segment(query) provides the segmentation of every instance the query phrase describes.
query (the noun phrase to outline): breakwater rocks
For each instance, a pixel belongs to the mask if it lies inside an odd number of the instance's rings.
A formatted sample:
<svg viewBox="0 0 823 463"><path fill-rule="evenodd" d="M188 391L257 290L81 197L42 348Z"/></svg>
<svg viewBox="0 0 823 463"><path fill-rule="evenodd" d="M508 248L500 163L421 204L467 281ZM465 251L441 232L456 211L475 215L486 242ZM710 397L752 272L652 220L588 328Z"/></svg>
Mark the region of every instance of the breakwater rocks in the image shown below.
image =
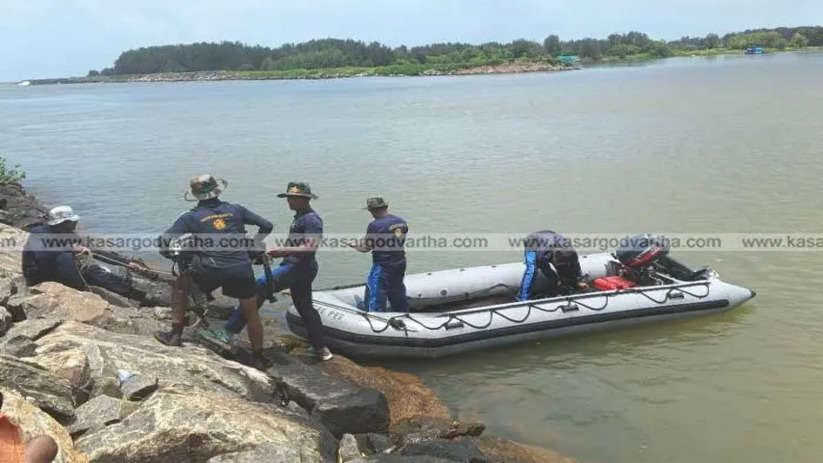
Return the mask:
<svg viewBox="0 0 823 463"><path fill-rule="evenodd" d="M572 461L551 452L484 435L485 425L454 420L445 404L414 376L375 367L365 367L340 356L322 364L305 354L305 343L287 334L275 321L267 321L268 358L273 366L262 372L240 362L249 352L241 345L221 356L193 341L189 331L184 347L172 348L156 343L150 333L168 324L169 308L145 306L142 301L77 291L52 281L28 288L20 274L20 253L0 252L0 391L5 399L1 410L20 426L26 439L45 433L59 444L58 463L113 462L212 462L565 462ZM9 225L0 225L0 236L25 240L25 232Z"/></svg>

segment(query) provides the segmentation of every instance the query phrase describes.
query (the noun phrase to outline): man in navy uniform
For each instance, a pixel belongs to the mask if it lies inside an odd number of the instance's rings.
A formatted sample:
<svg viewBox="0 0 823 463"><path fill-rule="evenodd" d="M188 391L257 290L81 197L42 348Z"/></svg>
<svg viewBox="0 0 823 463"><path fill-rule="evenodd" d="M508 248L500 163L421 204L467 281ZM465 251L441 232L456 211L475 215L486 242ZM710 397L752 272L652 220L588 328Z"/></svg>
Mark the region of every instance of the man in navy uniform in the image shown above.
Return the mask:
<svg viewBox="0 0 823 463"><path fill-rule="evenodd" d="M548 286L543 297L552 297L588 287L583 278L577 252L571 246L567 239L561 235L552 231L546 230L532 233L525 238L525 262L526 268L523 275L518 300L525 301L537 297L534 285L538 268L548 281Z"/></svg>
<svg viewBox="0 0 823 463"><path fill-rule="evenodd" d="M241 308L249 324L249 337L254 353L253 361L256 367L266 366L262 356L263 338L262 324L257 312L256 299L257 294L248 244L232 238L222 248L214 249L193 249L188 267L175 284L172 306L172 330L168 332L157 332L154 337L161 343L172 346L180 346L185 314L188 309L188 295L192 282L207 294L221 287L224 295L239 299ZM222 201L218 198L227 185L224 179L218 180L210 175L203 175L190 180L190 192L198 202L196 207L180 215L171 227L165 233L163 241L186 234L191 234L203 241L208 234L221 234L246 235L245 225L257 225L258 232L254 239L255 245L262 249L263 238L273 230L273 224L242 206ZM160 251L165 256L170 257L169 249L165 248ZM185 197L189 200L188 191Z"/></svg>
<svg viewBox="0 0 823 463"><path fill-rule="evenodd" d="M33 286L46 281L55 281L80 291L88 291L90 286L98 286L130 298L141 298L140 292L131 287L129 276L115 273L108 267L78 257L83 255L92 256L92 250L82 245L85 240L75 233L80 218L70 206L59 206L50 210L45 223L35 226L29 230L30 234L23 251L22 260L22 269L27 286ZM130 261L126 266L130 269L139 272L143 267Z"/></svg>
<svg viewBox="0 0 823 463"><path fill-rule="evenodd" d="M388 213L388 204L382 197L373 197L366 200L366 208L371 214L374 220L368 224L365 238L357 242L350 243L351 247L361 252L372 252L373 265L367 279L365 294L365 309L370 312L387 312L387 298L393 312L405 312L409 310L404 279L406 268L406 261L404 249L405 238L408 232L407 222L403 218Z"/></svg>
<svg viewBox="0 0 823 463"><path fill-rule="evenodd" d="M32 286L47 281L55 281L81 291L86 291L88 288L81 274L75 255L79 253L89 253L89 250L81 245L82 240L75 232L80 217L68 206L58 206L49 211L46 223L32 228L22 255L22 268L26 284ZM51 246L40 236L59 237L61 242L57 245Z"/></svg>
<svg viewBox="0 0 823 463"><path fill-rule="evenodd" d="M267 252L270 257L283 257L281 264L272 271L272 287L275 292L289 288L293 302L303 321L310 341L312 354L320 360L329 360L333 357L324 340L322 321L312 302L312 284L318 272L318 266L315 256L323 231L323 220L310 206L310 200L318 198L307 183L290 182L285 193L278 194L278 197L287 199L289 207L295 214L285 247L271 249ZM244 312L236 309L222 329L202 330L197 334L209 340L216 340L225 344L231 344L234 335L242 331L245 324ZM269 296L266 276L262 275L256 281L258 309Z"/></svg>

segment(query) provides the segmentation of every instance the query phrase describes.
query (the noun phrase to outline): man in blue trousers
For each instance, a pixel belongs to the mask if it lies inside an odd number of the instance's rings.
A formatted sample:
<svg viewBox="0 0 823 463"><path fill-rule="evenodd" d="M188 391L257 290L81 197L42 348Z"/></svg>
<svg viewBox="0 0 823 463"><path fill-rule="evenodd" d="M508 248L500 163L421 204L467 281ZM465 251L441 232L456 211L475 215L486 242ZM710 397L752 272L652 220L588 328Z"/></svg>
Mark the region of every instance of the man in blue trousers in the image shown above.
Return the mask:
<svg viewBox="0 0 823 463"><path fill-rule="evenodd" d="M526 237L524 244L525 245L524 262L526 267L522 279L518 300L525 301L541 297L552 297L588 288L581 271L578 255L567 239L561 235L549 230L545 230L532 233ZM548 287L538 295L534 283L536 279L538 270L548 279Z"/></svg>
<svg viewBox="0 0 823 463"><path fill-rule="evenodd" d="M294 305L303 320L311 345L311 353L320 360L330 360L333 356L325 343L322 321L312 303L312 283L318 273L318 265L315 256L323 231L323 220L310 206L310 200L319 198L312 193L309 184L300 182L290 182L285 193L277 194L281 198L286 198L290 209L296 212L290 228L286 246L267 250L267 254L274 258L283 257L282 264L272 271L272 283L274 292L289 288ZM231 344L235 335L241 332L246 324L243 313L236 309L222 329L210 330L201 330L198 334L206 339L218 341L225 344ZM266 276L264 275L256 279L258 309L268 297L269 289Z"/></svg>
<svg viewBox="0 0 823 463"><path fill-rule="evenodd" d="M405 238L408 232L408 225L403 218L388 213L388 205L381 196L367 199L366 208L371 214L374 220L368 224L365 238L357 242L350 243L351 247L361 252L372 252L373 265L367 279L365 293L365 309L370 312L387 312L387 299L393 312L409 312L405 286L403 281L406 269L406 262L404 248Z"/></svg>

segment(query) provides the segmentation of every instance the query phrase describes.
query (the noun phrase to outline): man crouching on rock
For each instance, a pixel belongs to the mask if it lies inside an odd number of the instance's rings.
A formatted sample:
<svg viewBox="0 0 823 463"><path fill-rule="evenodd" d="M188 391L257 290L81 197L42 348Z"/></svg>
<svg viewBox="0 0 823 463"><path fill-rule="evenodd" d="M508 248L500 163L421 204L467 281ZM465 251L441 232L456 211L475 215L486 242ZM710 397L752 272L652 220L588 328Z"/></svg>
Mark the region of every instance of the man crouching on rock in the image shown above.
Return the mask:
<svg viewBox="0 0 823 463"><path fill-rule="evenodd" d="M22 269L27 286L33 286L46 281L56 281L80 291L84 291L88 289L74 254L90 254L89 249L81 245L82 240L75 232L79 218L69 206L59 206L50 210L48 214L47 223L36 226L32 228L24 249L22 257ZM52 239L59 237L59 242L55 241L56 245L51 245L40 236L46 236Z"/></svg>
<svg viewBox="0 0 823 463"><path fill-rule="evenodd" d="M203 242L211 234L223 234L223 236L214 236L211 244L200 247L200 243L196 243L187 266L175 284L172 300L172 330L168 332L156 332L155 337L160 343L180 347L185 315L188 309L188 296L192 281L206 294L222 287L224 295L239 299L241 310L248 325L248 334L254 352L253 361L255 367L264 368L265 364L262 354L263 342L263 329L257 310L257 291L248 246L241 240L230 238L245 235L245 224L258 226L258 232L254 239L258 248L263 250L262 241L273 229L273 224L242 206L221 201L218 197L227 184L224 180L218 180L210 175L203 175L190 180L190 193L198 202L196 207L182 214L166 232L161 242L165 245L172 239L188 233ZM167 257L172 257L166 246L160 253ZM187 191L185 198L190 201Z"/></svg>

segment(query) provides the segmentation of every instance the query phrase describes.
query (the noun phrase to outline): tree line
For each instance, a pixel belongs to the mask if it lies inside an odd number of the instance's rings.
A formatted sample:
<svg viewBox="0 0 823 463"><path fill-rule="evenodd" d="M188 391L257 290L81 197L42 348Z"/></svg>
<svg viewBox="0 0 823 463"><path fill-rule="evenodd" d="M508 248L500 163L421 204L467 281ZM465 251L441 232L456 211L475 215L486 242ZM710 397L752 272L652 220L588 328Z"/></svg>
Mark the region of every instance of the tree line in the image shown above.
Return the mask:
<svg viewBox="0 0 823 463"><path fill-rule="evenodd" d="M245 71L419 65L493 65L517 59L538 60L552 60L561 55L573 55L586 59L597 60L607 57L621 58L638 55L654 58L661 58L692 51L724 48L739 49L755 46L782 49L788 47L823 46L823 26L749 30L720 36L711 32L704 37L685 37L672 41L655 40L640 32L614 33L603 39L588 38L564 41L556 35L549 35L542 43L521 39L506 43L490 42L478 45L463 43L440 43L411 47L401 46L392 48L377 42L366 43L361 41L336 39L320 39L296 44L288 43L276 48L247 45L239 42L201 43L145 47L124 52L116 60L113 67L90 71L88 76L224 70Z"/></svg>

